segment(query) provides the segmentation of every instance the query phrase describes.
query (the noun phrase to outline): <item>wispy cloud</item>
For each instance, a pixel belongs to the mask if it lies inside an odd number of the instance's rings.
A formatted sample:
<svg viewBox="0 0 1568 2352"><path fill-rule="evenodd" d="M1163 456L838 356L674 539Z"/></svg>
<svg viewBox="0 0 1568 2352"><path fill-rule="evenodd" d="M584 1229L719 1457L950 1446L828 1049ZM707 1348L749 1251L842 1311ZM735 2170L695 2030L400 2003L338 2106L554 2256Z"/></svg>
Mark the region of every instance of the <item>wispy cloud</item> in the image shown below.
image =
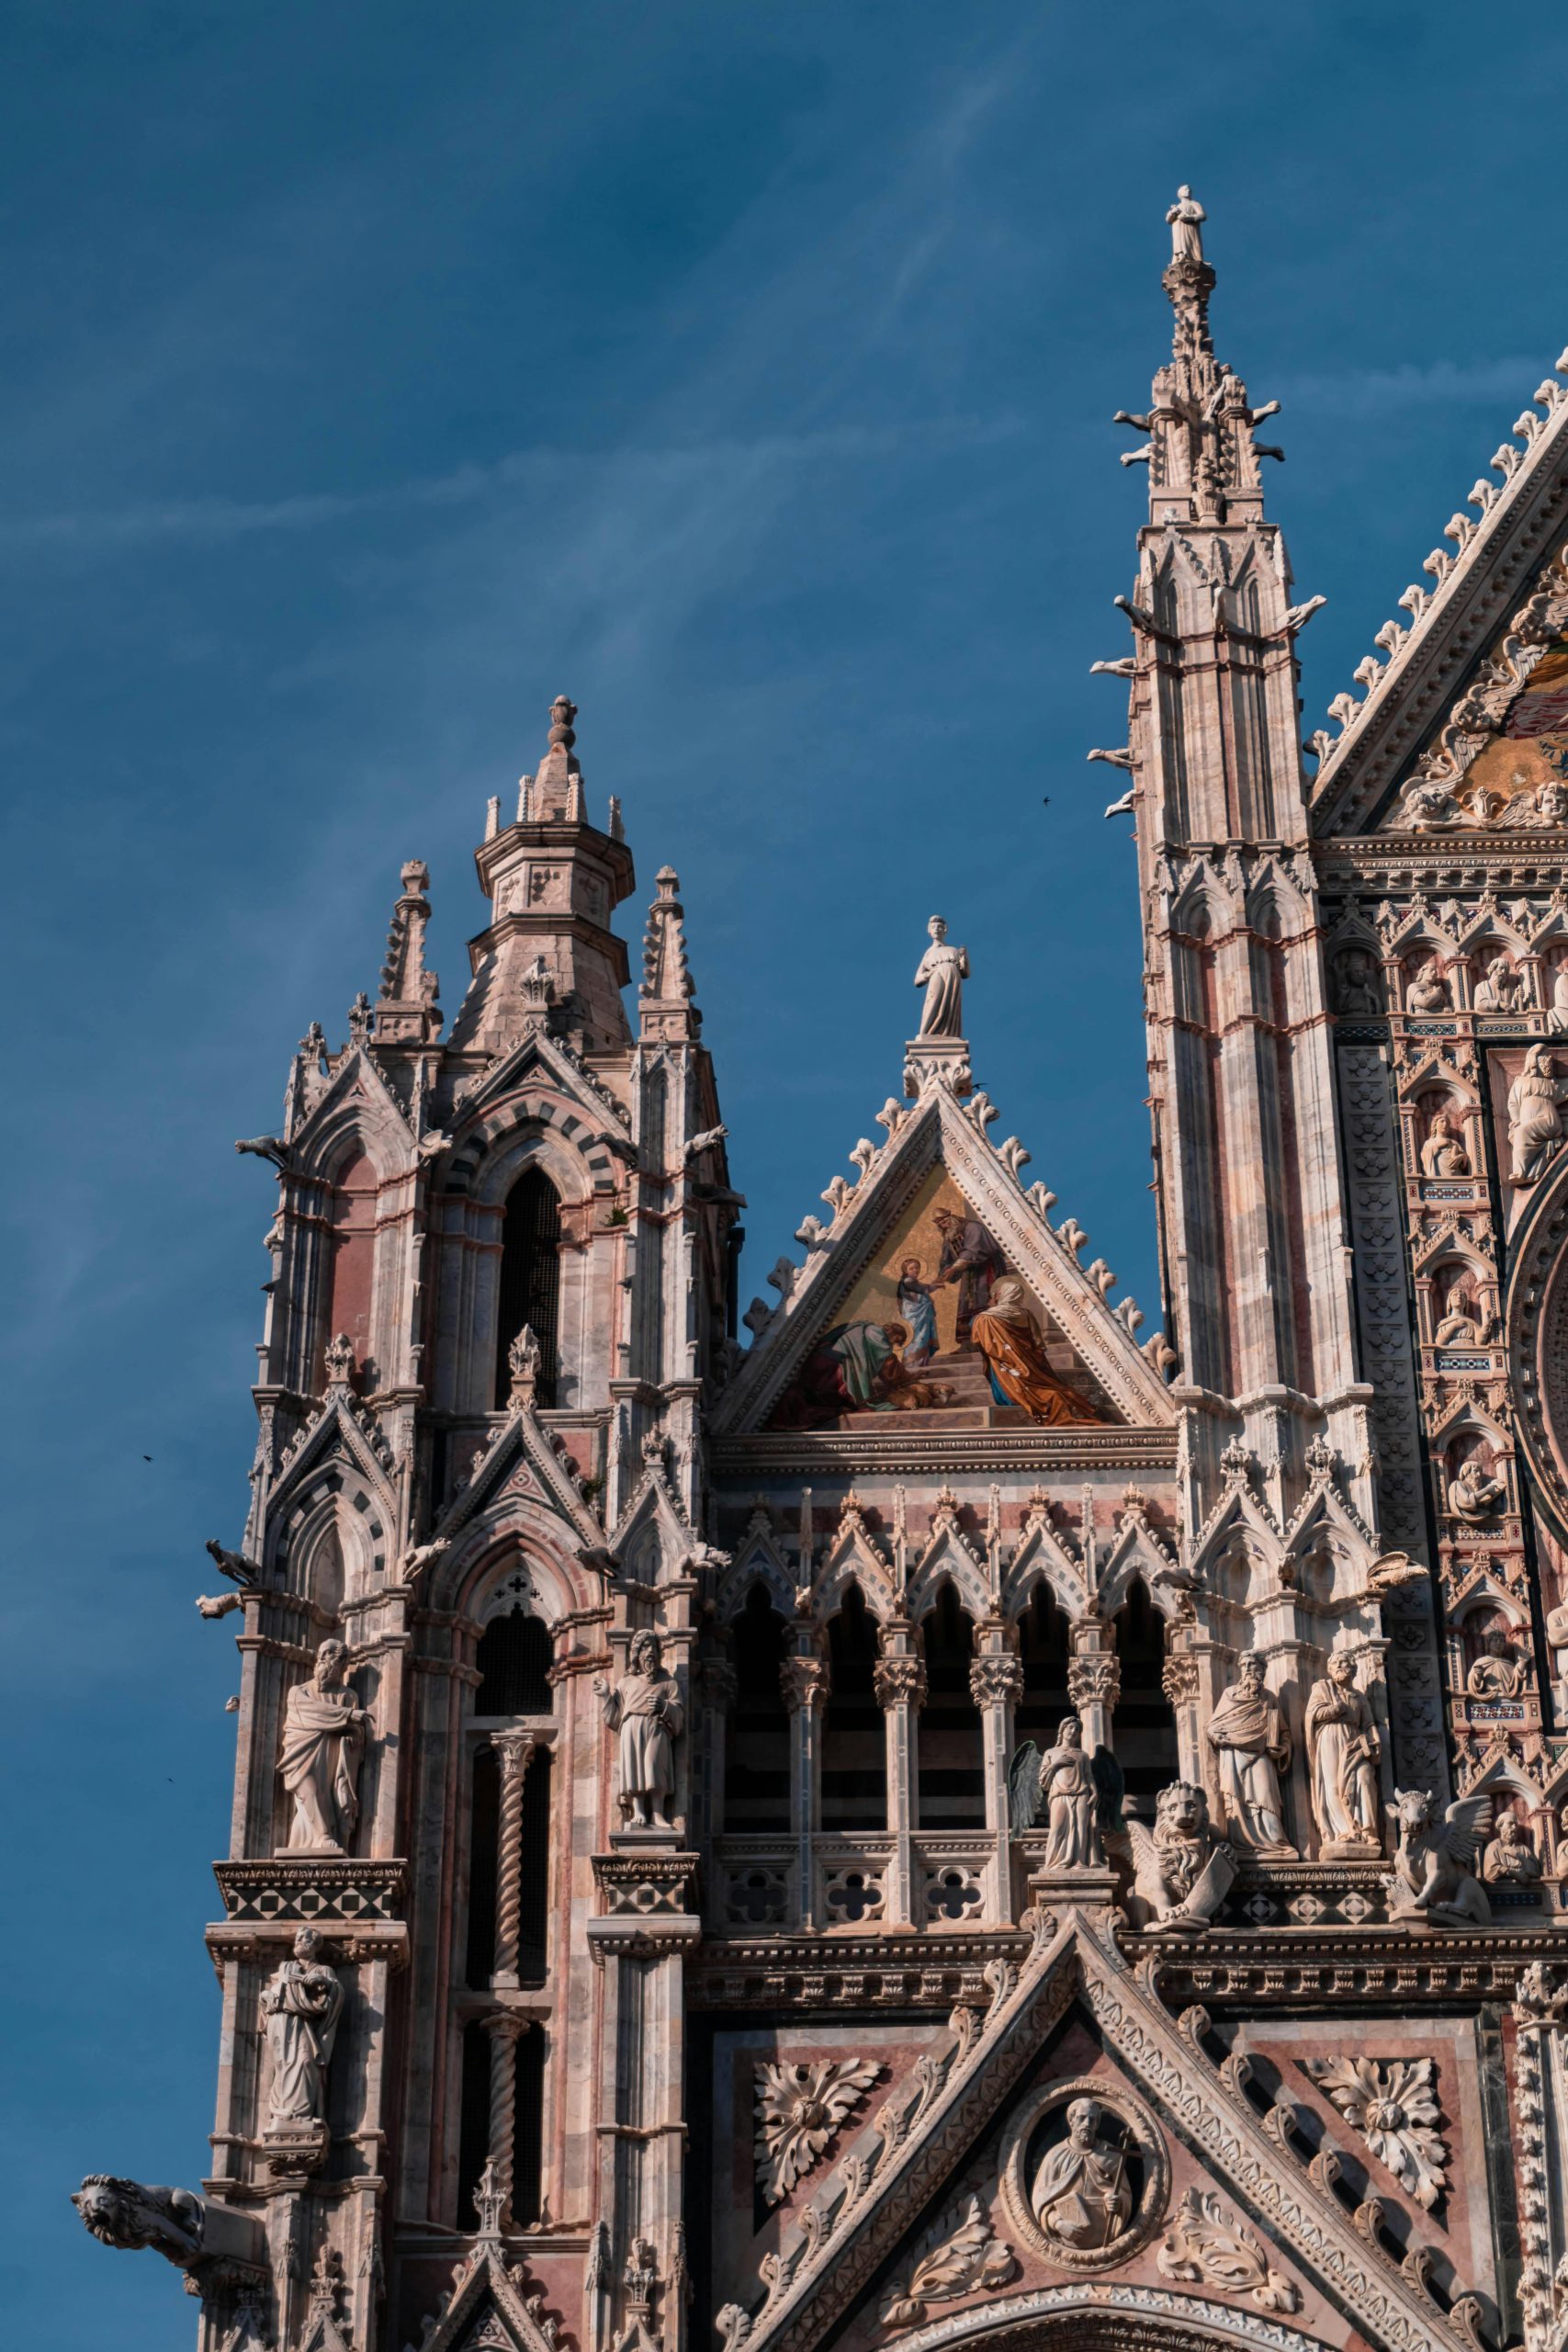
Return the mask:
<svg viewBox="0 0 1568 2352"><path fill-rule="evenodd" d="M1469 365L1444 359L1388 369L1337 370L1291 378L1286 385L1293 407L1309 408L1320 414L1345 416L1381 415L1405 406L1449 407L1488 404L1497 401L1526 400L1541 375L1541 362L1526 357L1506 357Z"/></svg>
<svg viewBox="0 0 1568 2352"><path fill-rule="evenodd" d="M227 543L255 535L299 532L395 512L461 508L575 480L585 482L607 472L678 486L683 481L839 462L878 461L992 445L1022 430L1022 419L1004 415L907 422L886 427L848 425L811 432L662 447L622 447L604 452L543 448L513 453L489 465L468 465L439 476L406 480L358 492L303 493L258 502L215 496L142 502L118 508L0 517L0 548L80 548L93 552L164 543Z"/></svg>

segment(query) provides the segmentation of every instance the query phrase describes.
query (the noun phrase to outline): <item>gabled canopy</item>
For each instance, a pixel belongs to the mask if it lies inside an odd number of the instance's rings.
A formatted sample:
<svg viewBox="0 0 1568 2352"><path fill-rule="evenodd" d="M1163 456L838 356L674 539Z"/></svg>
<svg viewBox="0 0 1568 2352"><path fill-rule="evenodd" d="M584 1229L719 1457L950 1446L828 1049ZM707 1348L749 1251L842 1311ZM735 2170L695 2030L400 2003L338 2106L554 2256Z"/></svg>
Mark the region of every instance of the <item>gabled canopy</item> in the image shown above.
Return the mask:
<svg viewBox="0 0 1568 2352"><path fill-rule="evenodd" d="M1533 786L1549 774L1529 748L1538 729L1509 726L1509 707L1534 671L1568 650L1568 581L1560 560L1568 528L1568 389L1547 379L1532 396L1542 415L1527 407L1489 462L1502 483L1479 479L1467 495L1481 519L1456 513L1444 530L1457 550L1435 549L1424 565L1434 585L1410 587L1400 600L1411 624L1387 623L1376 639L1388 662L1370 654L1355 673L1366 699L1342 693L1329 707L1343 732L1314 736L1320 763L1314 794L1314 829L1320 835L1373 831L1383 810L1399 830L1426 820L1393 798L1395 787L1417 776L1448 792L1455 805L1429 804L1444 828L1511 820L1501 803L1518 793L1512 773L1521 767ZM1477 812L1469 803L1477 789L1498 792L1498 806ZM1568 374L1568 352L1557 370ZM1541 822L1533 808L1524 820Z"/></svg>
<svg viewBox="0 0 1568 2352"><path fill-rule="evenodd" d="M1030 1156L1013 1137L996 1148L986 1131L997 1114L982 1093L963 1106L946 1085L931 1084L909 1110L891 1101L879 1115L889 1140L855 1145L856 1183L836 1176L824 1193L831 1219L806 1218L796 1237L807 1246L804 1269L782 1260L771 1278L783 1301L771 1314L759 1301L747 1318L758 1337L716 1408L715 1433L857 1424L860 1413L937 1416L928 1426L960 1428L1018 1424L1170 1426L1174 1412L1157 1368L1165 1345L1157 1337L1140 1349L1132 1330L1142 1318L1132 1300L1107 1305L1116 1276L1100 1261L1079 1267L1088 1238L1071 1217L1053 1227L1045 1214L1055 1197L1039 1183L1025 1191L1019 1172ZM980 1261L975 1280L964 1280L963 1261Z"/></svg>

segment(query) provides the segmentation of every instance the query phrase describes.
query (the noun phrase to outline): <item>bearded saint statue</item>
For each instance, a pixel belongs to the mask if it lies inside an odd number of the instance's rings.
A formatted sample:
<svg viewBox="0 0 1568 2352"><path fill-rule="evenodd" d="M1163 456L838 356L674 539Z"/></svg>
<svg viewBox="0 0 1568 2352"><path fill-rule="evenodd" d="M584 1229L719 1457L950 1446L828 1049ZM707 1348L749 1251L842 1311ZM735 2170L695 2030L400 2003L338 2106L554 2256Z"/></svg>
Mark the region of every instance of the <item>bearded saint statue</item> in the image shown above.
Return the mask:
<svg viewBox="0 0 1568 2352"><path fill-rule="evenodd" d="M285 1850L340 1854L346 1852L358 1815L356 1778L363 1744L371 1718L346 1686L347 1653L345 1644L333 1637L321 1644L310 1678L292 1687L288 1692L278 1770L295 1807Z"/></svg>
<svg viewBox="0 0 1568 2352"><path fill-rule="evenodd" d="M1126 2228L1133 2211L1133 2193L1127 2177L1125 2154L1100 2132L1103 2110L1094 2099L1075 2099L1067 2108L1068 2137L1047 2154L1036 2177L1031 2200L1033 2212L1045 2236L1077 2251L1091 2251L1105 2247Z"/></svg>

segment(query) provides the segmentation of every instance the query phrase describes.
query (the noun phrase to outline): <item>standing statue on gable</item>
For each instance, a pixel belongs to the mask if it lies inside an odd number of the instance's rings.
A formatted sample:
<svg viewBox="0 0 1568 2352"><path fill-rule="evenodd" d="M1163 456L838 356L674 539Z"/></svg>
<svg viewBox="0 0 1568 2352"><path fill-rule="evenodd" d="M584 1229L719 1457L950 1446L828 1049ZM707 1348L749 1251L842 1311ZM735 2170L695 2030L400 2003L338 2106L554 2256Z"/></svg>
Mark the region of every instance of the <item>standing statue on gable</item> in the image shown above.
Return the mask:
<svg viewBox="0 0 1568 2352"><path fill-rule="evenodd" d="M931 944L922 956L913 984L927 990L918 1031L919 1036L960 1039L963 1035L962 1006L962 982L971 975L966 948L947 944L945 920L933 914L927 926Z"/></svg>

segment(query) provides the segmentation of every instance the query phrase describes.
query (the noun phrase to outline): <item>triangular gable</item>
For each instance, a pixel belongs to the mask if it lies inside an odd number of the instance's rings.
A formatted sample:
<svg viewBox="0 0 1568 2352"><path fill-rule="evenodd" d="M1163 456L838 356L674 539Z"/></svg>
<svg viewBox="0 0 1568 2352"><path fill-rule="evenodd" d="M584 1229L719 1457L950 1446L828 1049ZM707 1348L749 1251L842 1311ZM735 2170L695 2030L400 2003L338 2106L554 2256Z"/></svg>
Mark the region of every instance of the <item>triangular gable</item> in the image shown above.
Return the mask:
<svg viewBox="0 0 1568 2352"><path fill-rule="evenodd" d="M449 1543L469 1521L487 1508L522 1462L527 1464L543 1496L588 1549L604 1545L604 1531L581 1491L581 1485L565 1456L564 1443L540 1421L531 1403L517 1400L475 1459L468 1477L452 1497L433 1532L435 1541Z"/></svg>
<svg viewBox="0 0 1568 2352"><path fill-rule="evenodd" d="M431 2332L422 2339L421 2352L555 2352L557 2328L543 2315L543 2290L519 2291L498 2243L481 2240L455 2273L448 2298Z"/></svg>
<svg viewBox="0 0 1568 2352"><path fill-rule="evenodd" d="M531 1032L458 1094L453 1109L454 1130L460 1128L466 1138L476 1122L516 1093L533 1073L547 1086L579 1103L593 1128L582 1140L622 1150L629 1148L630 1122L628 1111L561 1040L541 1030Z"/></svg>
<svg viewBox="0 0 1568 2352"><path fill-rule="evenodd" d="M1138 1311L1129 1300L1111 1309L1106 1298L1116 1279L1100 1261L1079 1266L1089 1238L1071 1217L1054 1227L1045 1214L1055 1197L1038 1183L1025 1190L1021 1173L1030 1156L1014 1136L993 1146L986 1129L997 1114L982 1093L962 1107L949 1088L933 1083L910 1110L890 1102L880 1116L890 1136L881 1148L863 1139L851 1157L860 1174L855 1184L836 1176L823 1194L832 1216L806 1218L797 1236L808 1249L804 1269L783 1261L770 1279L782 1294L777 1309L754 1308L747 1319L759 1335L724 1393L715 1416L716 1435L777 1426L828 1426L834 1411L831 1369L807 1365L825 1347L837 1354L852 1414L864 1391L866 1416L897 1410L945 1414L939 1426L982 1427L1035 1418L1027 1408L998 1402L977 1350L959 1326L965 1304L960 1286L940 1283L939 1213L976 1221L994 1240L1006 1272L1020 1281L1043 1341L1049 1373L1068 1395L1065 1423L1170 1426L1174 1409L1155 1364L1132 1336ZM892 1323L908 1336L890 1346L884 1335Z"/></svg>
<svg viewBox="0 0 1568 2352"><path fill-rule="evenodd" d="M836 2331L874 2276L897 2260L979 2141L1000 2121L1040 2050L1076 2000L1089 2012L1107 2052L1153 2113L1163 2135L1199 2149L1213 2184L1379 2352L1473 2352L1464 2324L1475 2307L1463 2300L1446 2314L1423 2290L1421 2264L1403 2266L1391 2242L1338 2201L1287 2099L1265 2111L1249 2095L1247 2060L1209 2055L1207 2013L1195 2007L1174 2020L1157 1995L1154 1961L1131 1970L1094 1913L1070 1906L1056 1914L1036 1913L1032 1951L1021 1972L1000 1960L987 1968L994 1997L983 2019L961 2007L944 2044L920 2059L832 2167L761 2268L762 2301L751 2314L733 2307L719 2321L729 2343L751 2352L808 2352ZM999 2306L989 2299L984 2309L994 2326Z"/></svg>
<svg viewBox="0 0 1568 2352"><path fill-rule="evenodd" d="M290 1138L290 1149L299 1160L320 1166L337 1139L351 1131L380 1145L387 1164L378 1170L382 1181L404 1171L416 1157L417 1145L407 1111L395 1094L367 1040L357 1037L339 1058L319 1092L314 1093Z"/></svg>
<svg viewBox="0 0 1568 2352"><path fill-rule="evenodd" d="M1312 739L1320 761L1313 796L1314 830L1321 834L1368 831L1389 808L1389 822L1406 829L1414 813L1393 800L1394 788L1416 768L1453 797L1453 814L1437 798L1428 805L1442 825L1461 829L1478 820L1465 800L1499 787L1471 776L1477 752L1508 740L1513 749L1490 763L1500 774L1519 765L1545 775L1544 762L1517 756L1525 739L1506 736L1506 706L1565 635L1568 589L1558 555L1568 524L1568 390L1548 379L1532 396L1542 415L1526 409L1489 463L1502 481L1477 481L1468 496L1480 520L1457 513L1444 528L1454 550L1436 549L1425 561L1432 584L1408 588L1400 601L1410 623L1388 622L1375 640L1388 661L1369 655L1355 673L1366 698L1342 693L1329 707L1343 731L1336 738L1322 730ZM1478 821L1498 821L1504 812L1495 809ZM1557 370L1568 373L1568 352Z"/></svg>

